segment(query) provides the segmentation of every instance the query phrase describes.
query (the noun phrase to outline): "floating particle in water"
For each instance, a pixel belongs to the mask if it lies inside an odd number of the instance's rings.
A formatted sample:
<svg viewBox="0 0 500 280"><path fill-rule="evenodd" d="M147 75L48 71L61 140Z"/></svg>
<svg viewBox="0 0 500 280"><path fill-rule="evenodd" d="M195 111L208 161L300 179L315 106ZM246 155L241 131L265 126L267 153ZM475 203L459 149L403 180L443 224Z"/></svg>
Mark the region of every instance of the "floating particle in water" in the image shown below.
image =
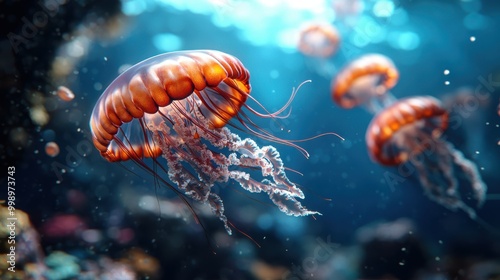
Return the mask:
<svg viewBox="0 0 500 280"><path fill-rule="evenodd" d="M36 105L30 109L30 117L34 123L40 126L42 126L46 125L49 121L50 117L45 108L43 105Z"/></svg>
<svg viewBox="0 0 500 280"><path fill-rule="evenodd" d="M57 143L53 142L48 142L45 146L45 151L47 155L51 157L55 157L59 154L60 150L60 149Z"/></svg>
<svg viewBox="0 0 500 280"><path fill-rule="evenodd" d="M73 92L68 88L64 86L59 86L57 90L57 94L60 99L64 101L68 102L74 99L75 96Z"/></svg>

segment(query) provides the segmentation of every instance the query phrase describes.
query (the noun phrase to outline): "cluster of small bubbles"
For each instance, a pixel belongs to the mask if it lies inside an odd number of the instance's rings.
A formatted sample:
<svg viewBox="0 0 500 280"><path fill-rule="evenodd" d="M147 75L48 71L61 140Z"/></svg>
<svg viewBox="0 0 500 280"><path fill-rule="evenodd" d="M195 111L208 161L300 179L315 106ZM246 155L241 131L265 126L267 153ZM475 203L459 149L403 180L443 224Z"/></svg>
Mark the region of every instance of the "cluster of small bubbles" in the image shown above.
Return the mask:
<svg viewBox="0 0 500 280"><path fill-rule="evenodd" d="M446 76L450 74L450 70L446 69L443 71L444 76L445 75ZM448 80L443 83L446 85L450 85L450 80L449 82Z"/></svg>

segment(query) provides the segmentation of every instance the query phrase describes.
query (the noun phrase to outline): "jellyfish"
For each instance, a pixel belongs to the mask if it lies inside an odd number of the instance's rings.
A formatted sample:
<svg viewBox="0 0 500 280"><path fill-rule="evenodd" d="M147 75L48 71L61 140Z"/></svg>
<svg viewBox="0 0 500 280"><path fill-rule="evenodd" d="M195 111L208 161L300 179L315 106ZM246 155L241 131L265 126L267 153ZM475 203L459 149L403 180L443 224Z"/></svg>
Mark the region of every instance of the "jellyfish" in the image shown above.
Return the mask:
<svg viewBox="0 0 500 280"><path fill-rule="evenodd" d="M362 105L371 113L375 113L394 102L395 99L389 91L396 85L399 77L399 73L392 60L383 55L377 54L368 54L358 58L350 63L341 70L332 82L331 89L332 96L336 104L343 108L350 109L354 107Z"/></svg>
<svg viewBox="0 0 500 280"><path fill-rule="evenodd" d="M325 77L331 77L336 70L335 65L331 62L327 60L334 55L339 48L340 42L340 34L334 26L325 22L311 22L313 23L308 23L301 28L297 45L298 50L307 57L306 63L310 69Z"/></svg>
<svg viewBox="0 0 500 280"><path fill-rule="evenodd" d="M60 150L59 145L55 142L48 142L45 146L45 151L47 155L51 157L55 157L59 154Z"/></svg>
<svg viewBox="0 0 500 280"><path fill-rule="evenodd" d="M338 31L333 25L325 23L311 23L302 28L300 33L300 37L298 45L299 50L306 56L323 57L329 57L333 55L338 49L340 41L340 36Z"/></svg>
<svg viewBox="0 0 500 280"><path fill-rule="evenodd" d="M56 93L61 100L68 102L74 99L75 96L73 92L68 88L64 86L59 86Z"/></svg>
<svg viewBox="0 0 500 280"><path fill-rule="evenodd" d="M212 50L195 50L166 53L142 61L121 74L111 83L98 100L91 115L90 124L94 144L102 157L111 162L133 161L175 192L187 203L186 197L210 206L214 214L222 221L227 232L231 234L222 199L214 190L214 185L235 182L245 190L254 193L266 193L274 204L284 213L295 216L319 214L304 207L297 199L303 199L304 195L300 188L287 177L284 164L277 149L272 146L258 146L256 142L248 137L244 139L229 130L228 125L262 139L295 147L307 157L307 152L292 141L278 138L256 125L248 116L248 112L260 117L279 118L281 113L286 110L295 95L295 90L284 107L273 113L260 113L245 103L249 98L259 104L250 94L249 72L237 58L223 52ZM153 163L153 167L146 164L146 160Z"/></svg>
<svg viewBox="0 0 500 280"><path fill-rule="evenodd" d="M484 202L487 188L482 179L476 166L451 144L443 139L442 134L448 125L448 113L443 107L440 101L430 96L418 96L399 100L384 110L377 114L371 122L367 130L366 137L367 146L372 160L384 165L406 165L409 161L418 173L418 178L426 193L432 200L452 210L463 209L473 220L477 217L474 209L463 202L459 189L459 182L456 178L456 170L460 170L462 175L469 181L471 190L479 208Z"/></svg>
<svg viewBox="0 0 500 280"><path fill-rule="evenodd" d="M332 0L331 5L335 13L336 18L340 21L344 23L349 26L353 26L355 23L358 16L363 12L364 6L363 1L357 0Z"/></svg>

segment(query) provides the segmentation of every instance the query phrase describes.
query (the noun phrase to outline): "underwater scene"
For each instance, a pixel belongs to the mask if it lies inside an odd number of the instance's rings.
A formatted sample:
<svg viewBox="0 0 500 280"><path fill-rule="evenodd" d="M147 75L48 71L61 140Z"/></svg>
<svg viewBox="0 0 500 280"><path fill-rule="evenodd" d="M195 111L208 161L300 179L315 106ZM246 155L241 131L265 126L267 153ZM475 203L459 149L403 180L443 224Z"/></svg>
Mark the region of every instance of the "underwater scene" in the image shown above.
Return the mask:
<svg viewBox="0 0 500 280"><path fill-rule="evenodd" d="M1 98L0 279L100 279L107 280L148 279L369 280L499 280L500 272L500 2L492 0L54 0L29 1L0 1L0 77Z"/></svg>

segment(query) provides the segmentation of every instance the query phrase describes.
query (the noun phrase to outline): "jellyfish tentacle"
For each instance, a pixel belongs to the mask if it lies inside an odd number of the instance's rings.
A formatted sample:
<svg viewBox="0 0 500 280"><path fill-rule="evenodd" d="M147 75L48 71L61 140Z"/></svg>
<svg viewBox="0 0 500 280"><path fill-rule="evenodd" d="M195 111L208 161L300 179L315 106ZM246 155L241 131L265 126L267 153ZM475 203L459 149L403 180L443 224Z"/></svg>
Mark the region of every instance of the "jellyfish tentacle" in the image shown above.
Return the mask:
<svg viewBox="0 0 500 280"><path fill-rule="evenodd" d="M482 180L479 171L475 165L463 155L463 153L457 150L456 151L450 143L449 148L455 164L463 171L465 176L469 181L471 183L471 187L475 198L477 202L478 207L482 206L486 198L487 188L486 184Z"/></svg>
<svg viewBox="0 0 500 280"><path fill-rule="evenodd" d="M462 210L469 215L473 219L477 218L475 210L463 202L460 194L458 190L459 184L455 177L453 165L454 161L452 153L454 151L453 147L449 144L438 139L434 144L433 152L425 151L420 154L421 160L412 160L412 162L417 169L419 176L419 180L426 194L430 199L447 208L454 211L459 209Z"/></svg>
<svg viewBox="0 0 500 280"><path fill-rule="evenodd" d="M227 218L224 213L224 206L221 198L213 189L214 183L226 183L230 180L238 182L243 189L254 193L265 192L281 211L287 214L296 216L318 214L317 212L306 209L296 198L304 198L304 194L286 175L284 165L276 148L269 146L259 147L255 141L248 138L242 139L225 127L218 129L205 129L195 130L196 124L208 124L209 120L198 110L191 110L191 108L203 103L196 94L183 100L177 101L176 106L172 106L162 109L162 117L166 120L160 121L152 118L146 121L145 127L152 131L154 144L161 148L162 155L167 161L169 179L174 183L190 198L202 202L208 202L214 214L222 221L227 232L231 234ZM263 180L259 182L251 177L247 169L256 169L261 171ZM232 152L227 156L219 152L219 149L227 149ZM186 122L185 114L191 114L192 121ZM193 136L198 132L198 137Z"/></svg>

